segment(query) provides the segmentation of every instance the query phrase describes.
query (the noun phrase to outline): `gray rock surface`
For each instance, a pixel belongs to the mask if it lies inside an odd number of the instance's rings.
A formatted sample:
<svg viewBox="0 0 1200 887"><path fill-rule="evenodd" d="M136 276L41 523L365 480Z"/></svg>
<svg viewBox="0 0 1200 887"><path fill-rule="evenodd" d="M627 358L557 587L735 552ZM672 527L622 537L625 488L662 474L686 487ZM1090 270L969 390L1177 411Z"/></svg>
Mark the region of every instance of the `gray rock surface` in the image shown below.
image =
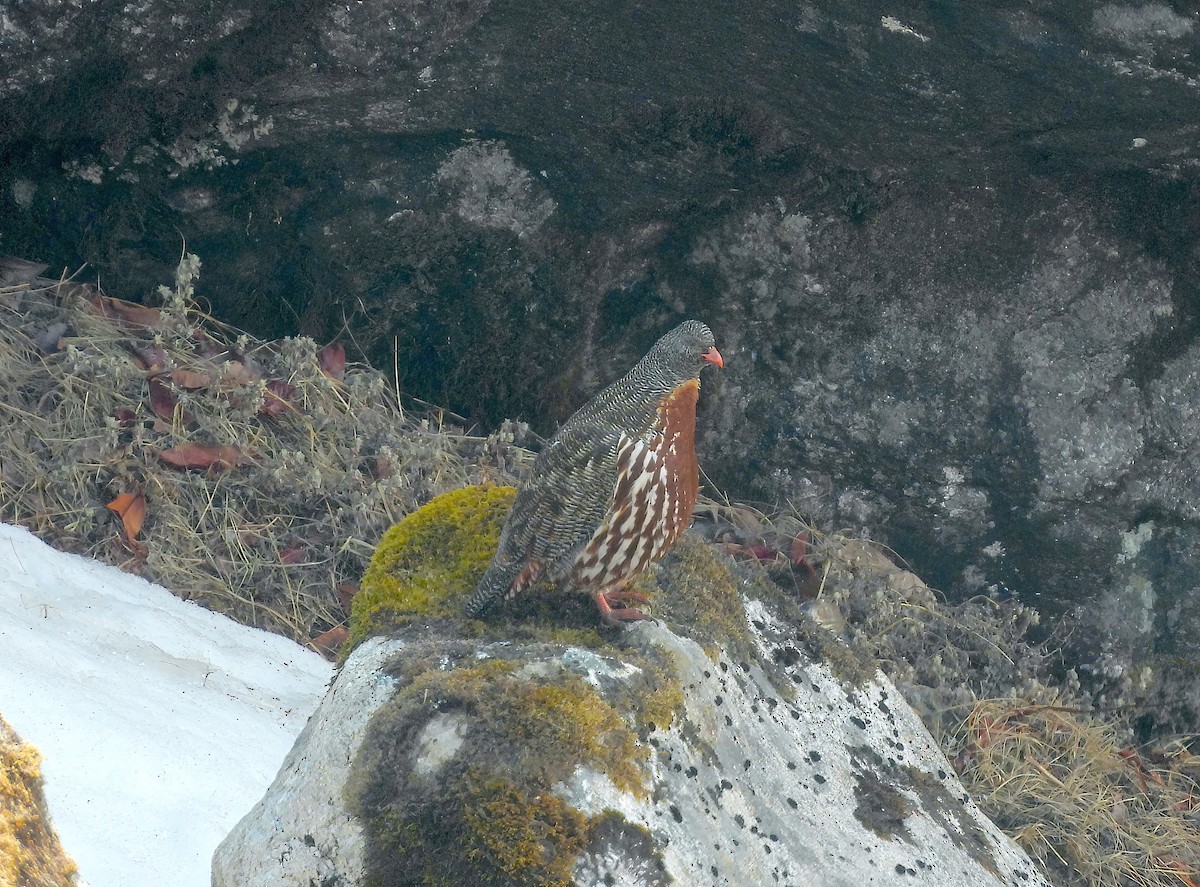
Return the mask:
<svg viewBox="0 0 1200 887"><path fill-rule="evenodd" d="M942 885L1046 885L1037 868L973 804L920 721L883 675L859 687L844 686L826 666L797 653L790 630L757 601L746 601L762 661L770 662L782 648L793 652L788 665L770 669L720 653L711 658L695 643L651 622L633 625L624 636L628 654L653 651L668 658L684 691L683 708L670 727L645 734L647 795L621 789L603 772L582 766L552 788L558 797L588 816L605 818L574 863L573 883L636 885L860 885L911 875ZM364 743L409 749L398 757L372 756L372 780L391 779L392 767L403 767L402 779L437 780L480 752L475 743L482 726L467 714L441 711L432 695L419 720L390 721L385 731L366 727L403 683L380 675L431 669L448 675L502 659L517 667L517 680L554 687L568 676L584 679L600 697L618 705L629 685L645 678L635 658L562 645L469 644L439 638L435 629L416 627L391 640L368 640L352 654L266 796L219 847L214 859L214 887L306 887L314 882L351 887L381 876L369 862L384 853L352 811L345 784ZM416 877L392 851L390 878Z"/></svg>
<svg viewBox="0 0 1200 887"><path fill-rule="evenodd" d="M356 651L352 667L344 668L307 724L263 799L249 812L219 847L213 862L213 887L246 887L253 884L308 885L314 881L329 887L364 883L364 832L346 808L341 796L355 748L371 716L394 690L395 682L379 671L393 651L382 640L370 639Z"/></svg>
<svg viewBox="0 0 1200 887"><path fill-rule="evenodd" d="M850 5L836 1L691 4L685 17L667 7L537 3L213 3L29 0L0 9L0 250L61 268L89 262L114 294L133 298L170 279L182 237L206 262L200 295L220 318L262 334L342 335L413 394L492 427L508 416L545 431L619 374L681 315L700 316L717 330L729 365L701 402L705 469L730 496L795 504L824 525L866 527L952 596L1015 594L1062 617L1082 663L1122 703L1144 700L1132 676L1148 666L1162 731L1194 731L1200 710L1168 666L1172 656L1197 664L1193 571L1200 545L1193 362L1200 298L1200 153L1194 127L1200 116L1200 18L1186 1L1093 4L1016 0ZM1124 540L1149 534L1131 559Z"/></svg>

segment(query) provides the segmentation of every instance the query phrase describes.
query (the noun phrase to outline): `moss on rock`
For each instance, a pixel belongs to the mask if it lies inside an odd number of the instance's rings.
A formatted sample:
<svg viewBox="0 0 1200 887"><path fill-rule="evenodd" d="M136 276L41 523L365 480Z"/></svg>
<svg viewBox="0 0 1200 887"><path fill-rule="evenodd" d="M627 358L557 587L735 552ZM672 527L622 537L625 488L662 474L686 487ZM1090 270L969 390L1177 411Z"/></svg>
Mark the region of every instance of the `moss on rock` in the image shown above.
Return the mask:
<svg viewBox="0 0 1200 887"><path fill-rule="evenodd" d="M44 798L40 768L41 756L33 746L23 742L4 720L0 717L0 885L38 885L42 887L66 887L74 883L75 865L64 852L51 825Z"/></svg>
<svg viewBox="0 0 1200 887"><path fill-rule="evenodd" d="M685 534L664 563L662 581L670 590L665 597L663 612L666 617L683 627L683 633L699 643L712 659L723 650L741 659L756 657L750 634L740 589L742 583L729 559L720 555L708 543Z"/></svg>
<svg viewBox="0 0 1200 887"><path fill-rule="evenodd" d="M642 796L645 792L647 749L637 741L636 718L625 718L591 685L555 658L490 659L480 665L470 644L407 658L398 674L405 685L374 717L347 784L347 799L367 830L369 883L392 885L570 885L576 860L591 843L592 820L553 793L582 766L604 774L619 788ZM457 736L452 755L430 755L431 737L451 731Z"/></svg>
<svg viewBox="0 0 1200 887"><path fill-rule="evenodd" d="M460 614L462 605L482 576L495 553L503 523L516 493L512 487L469 486L437 497L390 528L381 539L353 601L347 652L367 637L388 632L416 620L451 618Z"/></svg>

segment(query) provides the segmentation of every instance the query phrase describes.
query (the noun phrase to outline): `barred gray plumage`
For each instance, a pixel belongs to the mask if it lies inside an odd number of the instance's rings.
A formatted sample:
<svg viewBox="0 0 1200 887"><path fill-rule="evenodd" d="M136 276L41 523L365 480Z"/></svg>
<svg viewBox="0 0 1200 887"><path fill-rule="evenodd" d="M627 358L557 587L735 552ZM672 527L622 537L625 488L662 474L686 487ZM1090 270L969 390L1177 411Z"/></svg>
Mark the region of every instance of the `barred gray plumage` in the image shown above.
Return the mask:
<svg viewBox="0 0 1200 887"><path fill-rule="evenodd" d="M497 554L466 607L467 616L477 617L496 602L513 598L542 577L557 582L567 579L571 589L593 595L605 622L613 624L644 618L644 613L628 604L644 598L623 589L627 581L663 555L688 526L700 483L694 448L695 408L701 370L707 363L724 366L708 326L690 319L664 335L626 375L608 387L569 418L539 455L520 490L502 532Z"/></svg>

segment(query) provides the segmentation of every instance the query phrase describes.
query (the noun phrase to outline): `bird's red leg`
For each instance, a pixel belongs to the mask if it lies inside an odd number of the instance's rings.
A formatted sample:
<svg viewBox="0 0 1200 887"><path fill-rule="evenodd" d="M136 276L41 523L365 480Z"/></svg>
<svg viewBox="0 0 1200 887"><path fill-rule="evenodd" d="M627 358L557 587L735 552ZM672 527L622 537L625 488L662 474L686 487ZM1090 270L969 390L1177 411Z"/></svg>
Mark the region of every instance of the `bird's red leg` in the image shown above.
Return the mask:
<svg viewBox="0 0 1200 887"><path fill-rule="evenodd" d="M601 591L596 593L594 597L600 610L601 620L606 624L613 626L619 626L626 622L636 621L649 618L643 611L627 606L627 601L644 602L650 600L646 595L636 592L629 592L618 588L611 591ZM618 604L615 609L613 603Z"/></svg>
<svg viewBox="0 0 1200 887"><path fill-rule="evenodd" d="M628 607L631 603L647 603L651 600L648 595L640 592L630 590L624 587L618 587L608 591L602 592L607 602L612 606L617 606Z"/></svg>

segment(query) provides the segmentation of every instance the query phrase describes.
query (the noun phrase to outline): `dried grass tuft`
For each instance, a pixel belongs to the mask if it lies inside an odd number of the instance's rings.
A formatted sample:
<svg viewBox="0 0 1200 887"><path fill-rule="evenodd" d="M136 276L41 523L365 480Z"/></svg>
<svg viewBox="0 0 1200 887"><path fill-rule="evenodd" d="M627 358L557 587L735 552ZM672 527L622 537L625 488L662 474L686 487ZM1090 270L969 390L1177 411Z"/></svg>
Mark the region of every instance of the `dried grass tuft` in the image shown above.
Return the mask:
<svg viewBox="0 0 1200 887"><path fill-rule="evenodd" d="M962 780L985 811L1034 857L1043 861L1069 884L1151 887L1196 887L1200 879L1200 761L1179 740L1151 757L1119 743L1114 726L1077 709L1052 705L1032 705L1018 699L996 699L977 701L955 736L959 750L956 761Z"/></svg>
<svg viewBox="0 0 1200 887"><path fill-rule="evenodd" d="M529 455L514 444L524 429L507 426L491 438L473 437L435 413L420 415L405 410L394 387L376 369L339 363L338 354L302 337L264 343L220 324L197 310L192 296L200 260L184 255L173 288L160 287L161 306L149 307L111 299L89 285L39 279L0 289L0 476L0 520L21 524L56 546L123 567L241 621L304 641L345 621L346 584L358 581L383 530L427 499L468 483L490 480L510 482ZM144 517L127 506L144 496Z"/></svg>

